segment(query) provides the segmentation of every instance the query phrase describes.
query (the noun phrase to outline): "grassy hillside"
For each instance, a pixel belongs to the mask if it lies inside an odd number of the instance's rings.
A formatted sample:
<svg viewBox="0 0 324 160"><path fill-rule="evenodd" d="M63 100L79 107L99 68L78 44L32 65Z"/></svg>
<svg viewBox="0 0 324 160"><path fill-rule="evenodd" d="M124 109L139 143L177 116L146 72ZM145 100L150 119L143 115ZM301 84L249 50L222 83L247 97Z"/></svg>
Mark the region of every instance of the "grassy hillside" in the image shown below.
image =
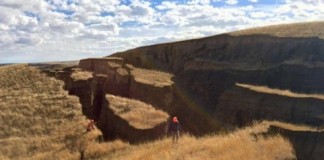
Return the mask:
<svg viewBox="0 0 324 160"><path fill-rule="evenodd" d="M0 107L1 111L0 116L0 159L116 159L120 160L137 159L163 159L167 160L180 159L264 159L294 159L294 154L291 145L288 141L279 136L265 138L257 134L267 130L269 124L265 123L259 124L236 131L227 135L212 135L199 138L183 134L178 144L173 144L170 138L165 138L151 142L135 145L130 145L126 142L118 140L105 143L97 143L96 138L102 133L98 130L90 132L85 132L85 127L86 123L85 118L81 113L81 108L78 100L75 96L70 96L62 88L63 82L47 77L38 70L26 65L16 65L0 67Z"/></svg>
<svg viewBox="0 0 324 160"><path fill-rule="evenodd" d="M85 134L85 118L82 114L78 98L73 96L69 96L67 92L62 89L63 82L47 77L38 70L26 65L16 65L12 66L0 67L0 146L0 159L43 159L47 158L54 159L59 159L63 157L67 159L80 159L80 152L88 146L85 142L92 142L97 136L101 134L99 131Z"/></svg>
<svg viewBox="0 0 324 160"><path fill-rule="evenodd" d="M157 110L152 106L143 102L137 100L129 99L117 96L111 95L107 95L106 97L109 101L110 105L109 105L115 114L126 120L132 127L139 129L149 129L154 127L164 122L166 122L169 117L169 115L161 110Z"/></svg>
<svg viewBox="0 0 324 160"><path fill-rule="evenodd" d="M247 35L262 34L280 37L317 37L321 39L324 39L324 22L309 22L307 23L299 23L285 24L268 26L264 27L254 28L238 31L230 33L232 35L236 36Z"/></svg>
<svg viewBox="0 0 324 160"><path fill-rule="evenodd" d="M133 146L128 146L105 157L106 159L117 160L140 160L144 159L155 160L231 160L237 159L244 160L284 160L294 159L294 152L290 143L285 139L278 135L276 136L265 138L262 136L258 136L258 134L266 131L268 127L269 123L265 122L266 123L256 124L253 126L242 129L226 135L212 135L198 138L187 135L183 135L178 143L174 144L169 138L162 139L154 142Z"/></svg>
<svg viewBox="0 0 324 160"><path fill-rule="evenodd" d="M292 97L297 98L312 98L324 100L324 95L322 94L312 94L296 93L288 90L274 89L270 88L266 86L260 86L245 84L236 83L236 85L241 87L249 89L253 91L259 92L261 93L274 94L282 96Z"/></svg>
<svg viewBox="0 0 324 160"><path fill-rule="evenodd" d="M135 81L146 84L148 84L159 87L169 86L173 84L172 77L173 79L173 75L168 73L158 71L139 68L134 68L131 70L131 74L135 76L134 77Z"/></svg>

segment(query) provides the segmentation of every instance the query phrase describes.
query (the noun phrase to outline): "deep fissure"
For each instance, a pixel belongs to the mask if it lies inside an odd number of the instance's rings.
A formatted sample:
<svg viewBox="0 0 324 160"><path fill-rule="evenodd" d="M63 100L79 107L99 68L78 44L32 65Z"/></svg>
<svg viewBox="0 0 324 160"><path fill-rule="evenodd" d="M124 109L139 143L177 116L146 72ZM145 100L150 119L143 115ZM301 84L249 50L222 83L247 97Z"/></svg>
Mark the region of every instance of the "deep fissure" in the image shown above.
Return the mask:
<svg viewBox="0 0 324 160"><path fill-rule="evenodd" d="M97 87L95 94L94 92L93 107L92 105L93 111L93 117L95 121L98 121L100 117L102 106L103 100L105 96L104 95L103 89L99 86L97 85L96 89Z"/></svg>

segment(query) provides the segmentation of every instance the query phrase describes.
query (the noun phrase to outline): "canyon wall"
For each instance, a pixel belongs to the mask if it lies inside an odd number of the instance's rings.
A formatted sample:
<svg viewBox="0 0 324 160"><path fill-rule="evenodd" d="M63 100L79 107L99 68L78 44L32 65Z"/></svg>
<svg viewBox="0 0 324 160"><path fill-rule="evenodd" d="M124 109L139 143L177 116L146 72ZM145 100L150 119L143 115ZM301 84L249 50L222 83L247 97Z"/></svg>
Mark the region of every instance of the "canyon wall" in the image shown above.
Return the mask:
<svg viewBox="0 0 324 160"><path fill-rule="evenodd" d="M316 98L308 97L293 97L289 95L285 96L274 93L272 94L259 92L255 91L236 85L230 89L226 90L219 98L216 111L214 113L214 117L222 121L222 122L236 125L241 126L251 123L254 120L276 120L293 123L300 124L306 124L310 125L319 126L323 125L324 121L322 117L324 114L324 100Z"/></svg>
<svg viewBox="0 0 324 160"><path fill-rule="evenodd" d="M174 80L177 86L196 103L209 113L215 113L219 105L219 99L225 92L233 87L237 83L242 83L268 86L272 88L286 89L291 91L312 94L310 93L324 94L324 88L322 84L324 80L324 40L317 37L277 37L269 35L250 35L236 36L224 34L205 38L190 40L172 43L161 44L133 49L128 51L117 53L111 56L123 57L126 62L136 66L151 69L162 70L170 72L174 74ZM283 107L286 104L282 103Z"/></svg>
<svg viewBox="0 0 324 160"><path fill-rule="evenodd" d="M49 73L64 81L67 89L73 94L78 95L83 106L83 111L88 117L96 119L106 139L123 138L131 142L137 143L141 133L146 137L156 138L161 136L163 125L149 131L141 131L133 128L123 119L114 114L110 107L111 103L105 98L106 94L116 95L127 98L140 100L166 112L171 116L178 116L184 130L195 135L201 135L220 130L224 126L244 126L256 120L276 120L294 123L313 125L318 127L322 126L324 119L324 100L312 97L294 97L277 94L272 94L254 91L235 84L241 83L266 86L283 90L290 90L297 93L308 94L324 94L324 46L323 37L313 35L308 37L294 36L290 37L259 34L238 35L223 34L215 36L172 43L161 44L133 49L128 51L117 53L110 57L86 59L80 61L79 68L93 73L93 77L86 79L72 79L71 75L75 70L66 70ZM322 144L312 140L321 140L321 133L277 131L287 136L293 142L298 158L304 159L308 157L316 159L322 156L321 151ZM304 152L303 144L307 145Z"/></svg>
<svg viewBox="0 0 324 160"><path fill-rule="evenodd" d="M131 99L118 97L117 100L111 100L108 95L104 99L98 124L104 134L105 140L124 139L131 143L142 143L149 140L161 138L165 136L168 116L168 114L164 112L164 113L158 110L152 109L150 105L148 108L146 103ZM119 111L115 111L111 108L119 108ZM124 114L128 114L128 118L123 118ZM144 109L139 111L138 109L146 107ZM140 114L137 112L141 112ZM143 121L141 122L137 121Z"/></svg>
<svg viewBox="0 0 324 160"><path fill-rule="evenodd" d="M204 65L197 67L202 69L204 67L215 70L222 70L226 69L235 70L257 70L273 68L281 64L300 64L309 67L323 67L324 55L324 51L323 40L316 37L305 38L289 37L275 37L268 35L257 35L235 36L225 34L199 39L190 40L173 43L160 44L151 46L137 48L127 51L114 54L113 56L122 57L126 62L138 67L145 68L168 70L173 73L183 72L186 69L191 68L198 63Z"/></svg>
<svg viewBox="0 0 324 160"><path fill-rule="evenodd" d="M94 72L94 79L99 76L103 77L101 82L95 82L99 85L94 93L100 92L101 97L106 94L118 95L127 98L140 100L166 112L171 116L178 116L179 119L182 125L183 131L191 133L195 135L200 135L210 133L221 129L220 125L209 115L205 113L202 107L193 102L190 98L183 94L181 90L174 84L172 74L161 72L137 68L125 63L122 59L112 58L114 60L107 58L105 59L85 59L80 61L80 68ZM101 104L94 103L94 109L98 112L102 108L95 109L97 106L104 106L103 98L99 98L95 95L95 99L100 99ZM115 68L111 67L113 60ZM118 63L117 65L116 59L118 59ZM124 78L117 78L122 77ZM122 86L124 87L117 87Z"/></svg>
<svg viewBox="0 0 324 160"><path fill-rule="evenodd" d="M267 131L271 134L277 134L279 133L289 139L292 144L296 154L297 159L300 160L322 160L324 156L324 132L322 131L306 131L308 130L302 131L297 131L286 129L280 127L274 126L270 126L269 131Z"/></svg>
<svg viewBox="0 0 324 160"><path fill-rule="evenodd" d="M103 135L106 140L120 138L128 141L134 143L157 138L165 135L166 121L150 129L141 130L134 128L128 124L128 122L113 114L113 111L109 108L110 102L105 97L107 94L116 95L130 99L136 99L152 105L156 108L164 111L171 116L177 116L182 126L183 132L188 132L195 135L201 135L221 130L220 125L209 115L204 112L201 107L192 101L173 83L173 75L168 73L137 68L125 63L122 58L109 58L99 59L85 59L80 61L79 67L50 70L45 71L49 76L53 76L65 82L65 88L71 94L78 96L82 105L82 111L88 118L95 119L98 123L98 127L103 131ZM91 75L84 76L86 71L91 71Z"/></svg>

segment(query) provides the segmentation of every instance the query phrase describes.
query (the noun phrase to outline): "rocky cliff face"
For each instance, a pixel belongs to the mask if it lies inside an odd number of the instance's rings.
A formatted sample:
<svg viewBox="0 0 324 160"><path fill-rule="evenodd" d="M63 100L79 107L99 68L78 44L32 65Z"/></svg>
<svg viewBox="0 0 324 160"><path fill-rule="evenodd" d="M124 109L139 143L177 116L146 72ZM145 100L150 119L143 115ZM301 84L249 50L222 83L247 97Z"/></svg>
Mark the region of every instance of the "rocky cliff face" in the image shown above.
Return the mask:
<svg viewBox="0 0 324 160"><path fill-rule="evenodd" d="M99 120L98 124L101 128L104 133L106 133L104 138L107 140L112 140L117 138L127 140L131 143L140 143L149 140L160 138L164 135L167 124L166 125L169 115L163 111L154 109L154 108L146 103L137 100L119 97L111 95L106 95Z"/></svg>
<svg viewBox="0 0 324 160"><path fill-rule="evenodd" d="M308 159L317 160L322 160L324 156L324 132L322 131L306 131L308 130L302 131L296 131L283 128L276 126L270 126L269 129L269 133L273 134L277 134L279 133L284 136L288 138L292 144L296 153L296 155L297 159L302 160L310 160Z"/></svg>
<svg viewBox="0 0 324 160"><path fill-rule="evenodd" d="M178 116L183 126L183 130L196 135L204 134L219 130L220 126L194 102L190 100L190 98L183 94L181 89L173 83L173 75L171 74L155 71L137 68L127 64L121 59L115 58L109 59L86 59L80 61L80 68L94 72L94 79L99 76L103 78L99 83L96 79L98 85L96 93L102 96L106 94L111 94L143 101L167 112L171 116ZM103 98L94 97L102 104L94 104L94 106L102 106L103 102ZM112 64L118 67L111 68ZM94 109L96 110L102 110L101 109Z"/></svg>
<svg viewBox="0 0 324 160"><path fill-rule="evenodd" d="M324 87L322 83L324 79L324 41L319 37L293 37L284 36L278 37L270 35L255 34L253 35L236 35L224 34L211 37L193 40L143 47L112 55L124 58L126 62L136 66L152 69L163 70L171 72L175 75L174 79L176 84L196 103L209 113L213 113L217 110L220 96L227 90L233 87L237 82L242 83L268 86L272 88L287 89L295 92L308 93L324 93Z"/></svg>
<svg viewBox="0 0 324 160"><path fill-rule="evenodd" d="M90 71L94 73L94 78L97 78L98 84L98 89L102 89L103 91L102 92L128 97L129 95L129 87L130 75L129 70L122 58L115 58L103 59L97 58L99 59L89 59L81 60L79 66L82 69Z"/></svg>
<svg viewBox="0 0 324 160"><path fill-rule="evenodd" d="M263 70L275 67L282 64L298 64L310 67L323 67L324 53L323 40L315 37L311 38L306 38L274 37L266 35L254 35L234 36L225 34L206 38L151 46L139 48L120 53L114 54L114 56L122 57L130 64L144 68L156 68L170 71L176 73L194 69L205 70L222 70L226 69L247 71L252 70Z"/></svg>
<svg viewBox="0 0 324 160"><path fill-rule="evenodd" d="M200 135L220 130L220 126L213 120L211 116L205 113L197 104L192 102L174 83L172 74L150 70L137 68L125 63L123 59L119 58L108 58L102 59L85 59L80 61L79 67L73 68L67 68L55 70L47 70L46 73L59 79L65 81L65 87L70 94L77 95L80 99L82 106L83 113L88 117L98 121L98 126L103 132L105 139L110 139L121 138L133 143L141 142L146 140L155 139L165 134L166 121L152 128L143 130L134 128L125 120L114 114L109 106L112 105L106 97L107 94L115 95L130 99L136 99L151 105L166 112L171 116L178 116L184 132L189 132L196 135ZM90 71L90 76L85 72Z"/></svg>
<svg viewBox="0 0 324 160"><path fill-rule="evenodd" d="M111 57L99 59L86 59L80 61L79 68L92 72L92 76L85 79L74 79L70 77L76 72L72 68L49 73L64 81L68 90L73 94L78 95L83 106L83 112L89 117L96 119L106 139L123 138L131 142L142 141L141 136L153 139L162 135L163 123L145 131L134 128L126 120L115 114L111 108L112 104L106 97L107 94L117 95L125 98L140 100L166 112L171 116L175 115L179 117L184 130L196 135L200 135L219 130L220 123L216 123L215 119L224 124L243 126L255 120L277 120L294 123L299 123L317 126L321 126L324 121L324 99L309 96L298 97L255 91L235 84L240 83L259 85L306 94L324 94L324 88L324 48L323 31L320 35L314 34L314 28L302 24L298 29L298 34L290 36L284 33L288 28L271 30L274 34L260 30L256 32L247 31L173 43L154 45L135 49L115 54ZM278 132L285 135L292 141L296 151L298 159L321 159L323 149L322 144L315 142L322 139L322 133L312 132L295 132L283 130ZM316 27L320 26L324 27L324 23L316 23ZM305 151L302 145L307 145ZM308 34L310 27L312 34Z"/></svg>
<svg viewBox="0 0 324 160"><path fill-rule="evenodd" d="M292 95L280 95L279 91L271 93L259 92L236 85L231 88L232 89L227 90L220 96L216 111L215 112L215 118L219 119L223 122L241 126L250 123L254 120L276 120L293 123L300 124L304 124L320 126L324 123L324 119L320 117L322 117L324 113L324 100L319 98L311 97L300 97Z"/></svg>
<svg viewBox="0 0 324 160"><path fill-rule="evenodd" d="M85 129L82 124L86 121L81 112L81 106L77 97L69 95L63 88L63 82L46 76L38 69L25 65L12 65L0 68L0 106L1 110L0 119L0 126L1 130L0 135L0 159L27 159L45 159L49 157L52 159L62 159L63 156L66 159L80 159L83 151L91 144L95 143L95 138L101 134L99 131L91 133L85 133Z"/></svg>
<svg viewBox="0 0 324 160"><path fill-rule="evenodd" d="M126 62L138 67L166 71L174 74L173 80L180 94L188 98L196 106L201 108L207 113L224 124L239 126L243 126L255 120L275 120L321 126L324 120L323 100L311 97L302 98L258 92L234 85L237 83L241 83L266 86L283 90L289 90L293 92L305 94L324 94L324 88L322 84L324 80L324 48L323 31L324 23L308 23L310 24L277 26L270 28L262 28L192 40L142 47L123 52L117 53L111 56L124 58ZM293 143L298 159L322 159L323 144L316 142L321 139L322 133L298 132L287 131L282 133L286 135Z"/></svg>
<svg viewBox="0 0 324 160"><path fill-rule="evenodd" d="M64 83L64 89L68 91L70 95L75 95L79 97L80 102L82 105L82 111L84 115L85 115L89 118L94 118L93 114L94 112L93 105L94 97L94 93L93 93L96 87L96 82L90 73L86 73L89 74L85 77L75 78L74 79L72 75L83 71L75 67L60 67L58 68L52 69L44 68L46 69L40 68L40 69L49 76L63 81Z"/></svg>

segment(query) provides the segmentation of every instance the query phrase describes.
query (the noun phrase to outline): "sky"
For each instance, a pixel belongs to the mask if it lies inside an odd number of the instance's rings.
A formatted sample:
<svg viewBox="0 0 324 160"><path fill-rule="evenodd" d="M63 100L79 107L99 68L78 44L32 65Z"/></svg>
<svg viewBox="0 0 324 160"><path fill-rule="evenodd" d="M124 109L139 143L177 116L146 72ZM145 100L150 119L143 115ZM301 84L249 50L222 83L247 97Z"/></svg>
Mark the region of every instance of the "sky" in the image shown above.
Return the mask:
<svg viewBox="0 0 324 160"><path fill-rule="evenodd" d="M0 0L0 63L19 63L76 60L92 57L101 57L129 49L148 45L209 36L248 28L287 23L315 21L324 21L324 0Z"/></svg>

